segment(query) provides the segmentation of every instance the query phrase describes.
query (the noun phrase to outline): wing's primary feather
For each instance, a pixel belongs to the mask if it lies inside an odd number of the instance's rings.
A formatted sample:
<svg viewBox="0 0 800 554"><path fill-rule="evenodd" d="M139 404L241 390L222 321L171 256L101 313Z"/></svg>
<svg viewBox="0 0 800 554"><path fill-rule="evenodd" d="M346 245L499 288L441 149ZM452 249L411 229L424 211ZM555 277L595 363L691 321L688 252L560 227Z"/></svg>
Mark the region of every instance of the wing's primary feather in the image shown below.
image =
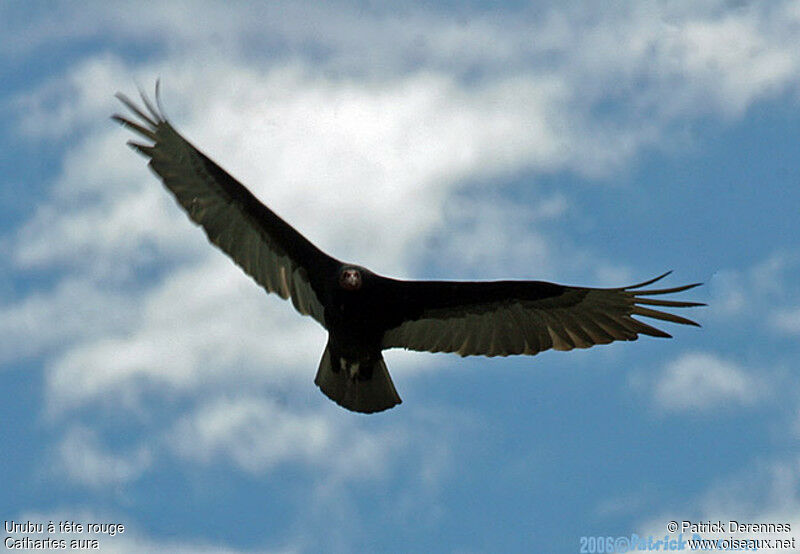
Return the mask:
<svg viewBox="0 0 800 554"><path fill-rule="evenodd" d="M324 326L323 276L339 265L338 261L324 253L263 204L240 183L180 135L162 114L157 82L156 87L156 108L140 90L146 113L122 93L115 95L138 119L116 115L111 118L153 143L149 145L130 141L129 145L149 159L149 165L193 221L202 227L210 240L266 290L291 299L299 313L310 315Z"/></svg>
<svg viewBox="0 0 800 554"><path fill-rule="evenodd" d="M618 340L636 340L639 334L670 338L668 334L631 316L637 315L680 324L697 325L694 321L666 312L645 307L641 304L675 308L699 306L703 303L646 298L650 296L679 292L695 287L698 283L673 288L648 290L641 289L669 274L665 274L648 281L622 288L583 288L536 281L461 282L423 281L394 281L398 300L391 315L393 327L385 332L382 347L387 348L398 347L412 350L436 352L456 352L462 355L506 356L516 354L534 354L548 349L567 350L608 343Z"/></svg>

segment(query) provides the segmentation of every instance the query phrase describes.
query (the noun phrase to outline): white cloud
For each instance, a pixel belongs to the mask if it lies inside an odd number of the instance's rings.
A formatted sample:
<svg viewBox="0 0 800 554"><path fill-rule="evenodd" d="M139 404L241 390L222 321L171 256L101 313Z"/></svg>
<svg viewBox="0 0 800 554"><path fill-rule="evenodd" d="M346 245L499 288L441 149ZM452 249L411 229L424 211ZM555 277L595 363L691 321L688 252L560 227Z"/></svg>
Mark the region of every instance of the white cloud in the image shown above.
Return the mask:
<svg viewBox="0 0 800 554"><path fill-rule="evenodd" d="M249 4L232 9L221 2L197 1L187 10L182 2L141 2L140 9L148 17L122 18L126 5L121 2L95 3L92 19L65 4L26 14L26 25L14 25L9 14L0 47L11 57L49 43L82 37L114 37L118 43L151 44L174 53L192 52L199 60L219 53L227 59L244 57L256 50L278 57L307 55L330 70L360 75L394 75L416 71L421 67L474 76L556 70L568 73L584 97L629 94L634 86L647 88L633 105L665 116L685 110L707 109L737 115L750 103L796 85L798 61L793 49L797 36L798 9L790 0L732 6L725 0L698 3L690 0L658 4L626 2L600 6L574 2L542 2L520 9L499 10L460 9L456 18L452 12L412 3L399 12L393 3L373 3L367 8L348 2L333 3Z"/></svg>
<svg viewBox="0 0 800 554"><path fill-rule="evenodd" d="M709 315L727 319L732 315L740 314L747 309L748 305L753 303L753 294L754 290L746 285L740 271L728 269L716 272L712 277L709 283L712 299L712 308Z"/></svg>
<svg viewBox="0 0 800 554"><path fill-rule="evenodd" d="M785 311L782 307L795 293L793 284L795 271L798 267L797 255L786 251L774 251L752 265L741 269L723 269L714 274L709 283L711 299L709 303L709 316L723 322L735 322L739 325L743 319L768 320ZM763 325L760 321L756 325Z"/></svg>
<svg viewBox="0 0 800 554"><path fill-rule="evenodd" d="M218 398L201 406L192 413L180 419L166 436L168 447L181 457L200 463L227 462L249 473L257 474L266 473L281 463L301 461L316 466L323 464L339 476L357 475L362 477L380 475L386 470L390 453L402 447L402 438L395 432L390 439L361 431L326 412L294 411L276 403L273 399L248 396L237 398Z"/></svg>
<svg viewBox="0 0 800 554"><path fill-rule="evenodd" d="M761 400L767 391L765 385L739 364L721 358L714 354L705 352L693 352L683 354L668 364L654 383L654 397L659 406L670 411L708 411L732 405L750 406Z"/></svg>
<svg viewBox="0 0 800 554"><path fill-rule="evenodd" d="M150 390L168 396L195 392L212 387L216 389L268 382L310 385L325 343L324 332L311 319L299 317L289 304L267 295L222 255L214 252L204 263L178 270L139 297L131 324L124 333L98 332L63 349L48 365L46 391L50 410L57 410L103 400L134 408L138 406L139 395Z"/></svg>
<svg viewBox="0 0 800 554"><path fill-rule="evenodd" d="M427 72L378 82L318 78L308 67L292 65L258 74L243 66L216 67L233 89L221 89L217 72L195 75L175 69L169 86L185 91L183 101L194 102L193 117L175 123L192 139L300 229L326 246L339 244L345 255L365 252L389 270L397 271L406 249L438 222L444 200L465 177L480 178L522 166L546 168L562 164L566 154L564 138L558 137L566 111L557 107L564 92L554 79L514 79L465 90L449 76ZM133 256L130 250L148 240L163 249L187 235L174 229L175 213L164 209L166 197L150 178L126 176L108 169L123 153L134 159L120 144L127 133L96 132L85 142L79 141L56 185L57 201L45 204L19 234L14 258L25 267L111 254ZM109 100L114 89L126 80L111 70L97 73L99 81L87 81L84 87L108 91ZM106 112L97 110L96 118L102 122L113 107L109 101ZM194 89L209 92L202 98L192 98ZM46 113L28 116L48 120ZM106 58L86 62L93 67ZM70 103L74 95L67 95L62 103ZM128 160L119 167L127 170L131 165Z"/></svg>
<svg viewBox="0 0 800 554"><path fill-rule="evenodd" d="M323 451L330 449L334 431L331 422L320 415L290 413L280 408L270 399L248 397L235 399L216 399L210 406L205 406L178 421L167 440L178 455L205 463L216 461L221 457L229 457L235 465L251 473L260 473L282 462L297 458L307 461L316 460Z"/></svg>
<svg viewBox="0 0 800 554"><path fill-rule="evenodd" d="M0 365L23 358L61 350L70 344L126 328L134 311L133 301L117 288L104 287L83 279L65 278L57 283L53 289L48 291L36 290L22 300L0 307Z"/></svg>
<svg viewBox="0 0 800 554"><path fill-rule="evenodd" d="M149 468L152 462L151 450L143 446L121 453L113 453L106 450L95 432L87 427L74 426L63 436L57 449L55 472L58 476L65 475L71 482L97 489L102 489L123 484L136 479Z"/></svg>
<svg viewBox="0 0 800 554"><path fill-rule="evenodd" d="M559 194L535 203L531 208L488 194L479 194L473 197L459 196L450 199L445 208L439 232L431 233L429 248L431 261L439 271L445 270L466 278L499 278L515 275L520 278L545 276L553 271L551 263L553 259L547 238L530 232L531 227L543 221L561 216L567 209L566 199ZM539 260L535 275L531 273L531 260Z"/></svg>
<svg viewBox="0 0 800 554"><path fill-rule="evenodd" d="M329 247L335 244L347 255L366 252L369 262L402 273L402 256L440 220L442 204L465 177L479 179L509 171L567 168L583 172L603 171L627 161L638 149L664 141L672 119L709 110L722 114L738 113L757 100L796 84L798 74L791 23L797 15L787 4L736 10L696 8L689 4L644 9L626 5L584 15L573 7L545 10L547 17L532 20L478 13L465 25L418 8L391 17L304 5L288 9L250 8L234 11L209 2L191 12L222 31L217 36L244 42L265 21L276 26L273 40L326 45L330 58L356 57L366 73L355 76L341 69L321 75L314 64L333 63L325 57L312 64L297 58L264 66L216 54L203 60L204 72L196 72L195 48L210 32L203 26L202 39L175 6L150 5L146 21L130 22L120 30L125 36L160 35L169 26L184 47L176 47L171 62L136 70L140 78L160 72L180 107L187 106L192 116L175 121L197 142L234 171L290 220ZM125 247L113 237L126 237L128 246L149 237L159 242L175 236L150 181L123 200L112 185L109 193L117 202L98 202L51 220L53 206L45 207L26 229L16 258L25 264L48 259L48 245L58 244L61 258L85 256L94 230L107 249ZM41 134L64 134L105 114L112 92L133 73L119 59L105 55L85 60L65 82L55 80L24 99L32 107L21 120L22 127ZM106 186L107 166L96 162L120 159L122 150L111 136L86 151L72 173ZM633 97L615 125L592 115L593 104L624 95ZM375 69L398 63L421 39L430 53L416 67L385 73ZM364 60L365 50L352 41L367 35L401 37ZM479 65L487 76L466 84L459 75ZM148 231L136 230L142 212L157 216ZM110 20L119 6L99 10L98 21ZM506 61L500 73L486 60ZM555 54L561 65L546 64ZM658 117L640 117L654 111Z"/></svg>
<svg viewBox="0 0 800 554"><path fill-rule="evenodd" d="M130 78L130 73L121 60L110 54L103 54L88 59L78 64L60 78L47 81L35 90L16 97L10 107L24 116L20 118L18 127L24 136L35 138L54 138L74 136L97 125L97 114L108 108L108 92L103 84L115 81L124 77ZM115 158L114 152L108 152Z"/></svg>
<svg viewBox="0 0 800 554"><path fill-rule="evenodd" d="M792 2L754 3L735 10L721 2L677 2L660 5L623 3L586 10L585 5L573 6L571 10L555 10L545 26L545 40L568 58L566 65L586 87L583 91L595 99L599 96L633 96L630 115L651 116L663 122L672 118L712 113L728 117L738 117L754 102L797 88L800 59L792 48L798 33L796 25L798 14Z"/></svg>

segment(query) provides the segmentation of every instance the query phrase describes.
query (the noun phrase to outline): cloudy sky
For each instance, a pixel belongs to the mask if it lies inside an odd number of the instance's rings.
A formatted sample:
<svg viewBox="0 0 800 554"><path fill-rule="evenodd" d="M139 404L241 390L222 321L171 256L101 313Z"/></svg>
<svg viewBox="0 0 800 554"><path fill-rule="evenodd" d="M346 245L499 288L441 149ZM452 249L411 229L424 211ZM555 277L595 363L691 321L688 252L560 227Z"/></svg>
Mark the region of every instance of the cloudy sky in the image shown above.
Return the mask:
<svg viewBox="0 0 800 554"><path fill-rule="evenodd" d="M104 550L119 552L578 551L580 536L663 535L670 519L790 522L800 537L800 186L800 2L507 2L494 5L445 1L402 4L365 2L235 4L208 2L3 2L0 10L0 319L2 520L123 522L125 533L101 539ZM288 302L268 296L204 239L125 142L130 134L108 119L120 107L112 94L151 88L160 76L166 111L177 128L324 250L384 274L409 278L533 278L583 285L624 286L672 269L665 286L704 281L684 298L710 304L690 313L704 328L669 328L674 340L644 339L581 351L492 360L390 351L385 356L404 404L374 417L346 412L326 399L312 382L327 337L312 319L299 317Z"/></svg>

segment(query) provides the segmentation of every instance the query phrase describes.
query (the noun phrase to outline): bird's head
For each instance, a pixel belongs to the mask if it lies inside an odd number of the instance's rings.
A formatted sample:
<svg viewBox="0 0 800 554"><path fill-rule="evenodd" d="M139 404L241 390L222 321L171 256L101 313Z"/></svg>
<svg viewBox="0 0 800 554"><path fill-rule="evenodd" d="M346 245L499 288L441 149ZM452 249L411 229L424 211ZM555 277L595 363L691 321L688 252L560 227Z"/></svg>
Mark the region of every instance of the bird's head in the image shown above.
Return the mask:
<svg viewBox="0 0 800 554"><path fill-rule="evenodd" d="M354 291L360 289L363 283L363 269L353 266L345 266L340 270L339 277L339 283L340 287L346 290Z"/></svg>

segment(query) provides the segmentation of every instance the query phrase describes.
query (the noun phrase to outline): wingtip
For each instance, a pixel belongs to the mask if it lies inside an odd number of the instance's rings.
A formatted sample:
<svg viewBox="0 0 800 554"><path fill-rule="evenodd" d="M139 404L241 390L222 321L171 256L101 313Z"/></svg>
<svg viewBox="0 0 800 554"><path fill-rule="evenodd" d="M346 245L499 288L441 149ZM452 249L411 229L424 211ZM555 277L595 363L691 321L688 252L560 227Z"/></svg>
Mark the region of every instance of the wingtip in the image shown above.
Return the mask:
<svg viewBox="0 0 800 554"><path fill-rule="evenodd" d="M140 86L138 88L141 99L145 107L148 111L155 121L159 122L164 119L152 103L149 98Z"/></svg>
<svg viewBox="0 0 800 554"><path fill-rule="evenodd" d="M159 118L152 119L147 115L127 96L121 92L117 92L115 96L126 108L145 123L155 128L158 128ZM126 119L129 123L131 121Z"/></svg>
<svg viewBox="0 0 800 554"><path fill-rule="evenodd" d="M671 274L674 270L670 270L658 276L640 283L623 287L623 289L627 290L639 288L647 286L660 280Z"/></svg>
<svg viewBox="0 0 800 554"><path fill-rule="evenodd" d="M675 338L671 334L659 328L655 327L652 327L658 331L658 333L645 333L643 334L647 334L652 337L659 338L670 339Z"/></svg>
<svg viewBox="0 0 800 554"><path fill-rule="evenodd" d="M111 119L111 120L124 126L128 125L130 122L126 117L118 113L116 113L108 117Z"/></svg>
<svg viewBox="0 0 800 554"><path fill-rule="evenodd" d="M639 334L641 334L656 338L672 339L673 337L671 334L657 327L652 326L634 318L634 320L646 327L639 330Z"/></svg>
<svg viewBox="0 0 800 554"><path fill-rule="evenodd" d="M127 146L128 146L138 153L146 157L151 159L153 157L152 153L153 147L130 140L126 142Z"/></svg>
<svg viewBox="0 0 800 554"><path fill-rule="evenodd" d="M166 120L165 109L164 111L163 105L161 99L161 80L160 76L156 78L155 89L155 97L156 105L162 117Z"/></svg>
<svg viewBox="0 0 800 554"><path fill-rule="evenodd" d="M637 297L668 294L681 292L695 288L703 284L704 283L693 283L690 284L661 289L656 289L631 291L633 295ZM646 285L642 284L632 288L638 288ZM628 290L632 287L629 287L624 290ZM652 281L646 284L649 284L655 281Z"/></svg>

